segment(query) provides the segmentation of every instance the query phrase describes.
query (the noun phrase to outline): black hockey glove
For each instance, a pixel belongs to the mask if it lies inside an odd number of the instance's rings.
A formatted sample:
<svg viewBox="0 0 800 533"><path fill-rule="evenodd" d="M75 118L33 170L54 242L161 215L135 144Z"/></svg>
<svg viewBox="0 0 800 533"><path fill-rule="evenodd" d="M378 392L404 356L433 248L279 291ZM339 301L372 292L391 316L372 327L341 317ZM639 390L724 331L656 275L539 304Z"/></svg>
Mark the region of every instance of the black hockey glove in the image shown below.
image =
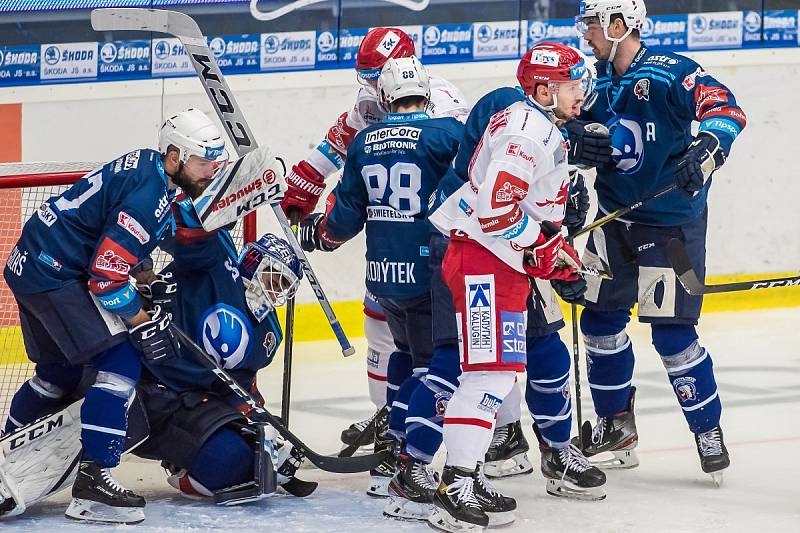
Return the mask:
<svg viewBox="0 0 800 533"><path fill-rule="evenodd" d="M130 338L134 344L141 352L146 361L160 364L175 360L179 357L179 344L171 328L172 314L164 312L160 306L155 306L150 315L150 320L133 327L129 331Z"/></svg>
<svg viewBox="0 0 800 533"><path fill-rule="evenodd" d="M569 236L583 228L590 206L589 192L586 186L584 177L580 172L576 171L571 177L569 191L569 199L567 203L563 223L567 228Z"/></svg>
<svg viewBox="0 0 800 533"><path fill-rule="evenodd" d="M708 131L703 131L698 134L681 157L678 163L676 173L676 184L688 193L692 195L703 189L706 181L714 171L725 163L726 155L716 136Z"/></svg>
<svg viewBox="0 0 800 533"><path fill-rule="evenodd" d="M570 304L585 305L585 294L587 290L587 283L583 277L579 277L578 279L573 281L555 280L551 280L551 285L556 293L567 303Z"/></svg>
<svg viewBox="0 0 800 533"><path fill-rule="evenodd" d="M315 250L332 251L338 248L342 243L326 238L323 223L325 216L323 213L312 213L300 222L298 232L298 239L303 250L307 252L311 252Z"/></svg>
<svg viewBox="0 0 800 533"><path fill-rule="evenodd" d="M160 306L164 312L171 313L174 307L177 290L177 283L173 281L173 277L172 272L164 272L155 276L155 279L148 284L139 284L138 282L136 286L139 293L150 303L152 308L156 306Z"/></svg>
<svg viewBox="0 0 800 533"><path fill-rule="evenodd" d="M593 167L610 163L612 158L611 138L607 128L599 123L577 120L570 120L562 126L567 132L569 141L568 164L581 165L588 167Z"/></svg>

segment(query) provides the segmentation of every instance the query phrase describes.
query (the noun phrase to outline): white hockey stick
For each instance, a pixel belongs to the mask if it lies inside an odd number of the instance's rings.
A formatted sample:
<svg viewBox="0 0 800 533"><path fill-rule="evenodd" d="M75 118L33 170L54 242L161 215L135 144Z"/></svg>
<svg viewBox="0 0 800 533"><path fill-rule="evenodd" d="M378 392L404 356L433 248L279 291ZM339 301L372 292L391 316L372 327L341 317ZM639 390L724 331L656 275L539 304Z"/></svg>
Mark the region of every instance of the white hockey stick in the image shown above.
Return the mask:
<svg viewBox="0 0 800 533"><path fill-rule="evenodd" d="M257 143L216 61L208 48L206 40L195 21L188 15L173 11L141 9L112 9L94 9L91 14L91 23L95 31L131 30L136 31L154 31L177 37L186 49L204 88L216 112L234 144L237 154L241 157L257 148ZM310 284L340 345L344 356L352 355L355 351L349 342L306 256L293 233L286 217L278 204L271 204L274 213L285 234L288 241L300 260Z"/></svg>
<svg viewBox="0 0 800 533"><path fill-rule="evenodd" d="M250 0L250 13L255 19L263 21L268 21L276 19L286 14L304 7L325 1L326 0L297 0L279 8L269 11L261 11L258 7L259 0ZM427 8L430 0L384 0L390 3L395 4L413 11L421 11Z"/></svg>

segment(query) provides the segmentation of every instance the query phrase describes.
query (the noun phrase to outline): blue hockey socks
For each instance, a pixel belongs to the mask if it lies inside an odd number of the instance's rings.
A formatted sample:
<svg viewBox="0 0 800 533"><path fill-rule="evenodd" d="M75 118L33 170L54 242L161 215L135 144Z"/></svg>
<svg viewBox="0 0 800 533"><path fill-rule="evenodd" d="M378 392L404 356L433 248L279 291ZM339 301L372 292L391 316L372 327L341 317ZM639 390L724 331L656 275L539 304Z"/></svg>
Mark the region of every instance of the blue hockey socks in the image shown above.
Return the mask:
<svg viewBox="0 0 800 533"><path fill-rule="evenodd" d="M630 318L629 311L600 312L585 308L581 316L580 322L587 354L588 379L596 413L600 417L609 417L623 411L627 408L634 367L634 357L632 345L624 329Z"/></svg>
<svg viewBox="0 0 800 533"><path fill-rule="evenodd" d="M565 447L570 439L572 409L569 391L570 359L569 352L557 333L541 337L527 337L527 383L525 397L528 407L539 430L539 437L550 447Z"/></svg>
<svg viewBox="0 0 800 533"><path fill-rule="evenodd" d="M95 383L87 390L81 410L81 436L83 443L83 459L95 461L100 467L109 468L117 466L124 447L127 424L127 411L129 402L132 397L141 372L140 353L131 343L126 341L113 347L91 362L97 373Z"/></svg>
<svg viewBox="0 0 800 533"><path fill-rule="evenodd" d="M653 345L660 355L674 391L692 433L702 433L710 430L719 425L721 413L721 405L714 376L712 360L706 349L700 346L695 328L689 325L666 325L652 324Z"/></svg>
<svg viewBox="0 0 800 533"><path fill-rule="evenodd" d="M35 374L21 386L12 399L9 409L9 415L5 424L4 432L9 433L41 417L55 412L65 407L69 403L67 399L79 385L83 372L82 366L37 364L35 368Z"/></svg>
<svg viewBox="0 0 800 533"><path fill-rule="evenodd" d="M412 358L409 352L395 351L390 355L387 370L387 378L386 405L391 409L396 395L400 387L412 373Z"/></svg>
<svg viewBox="0 0 800 533"><path fill-rule="evenodd" d="M435 348L427 375L422 380L422 384L415 389L409 401L407 415L405 421L405 432L406 436L405 451L417 460L430 463L442 442L442 428L445 408L458 384L458 378L461 372L458 345L443 345Z"/></svg>

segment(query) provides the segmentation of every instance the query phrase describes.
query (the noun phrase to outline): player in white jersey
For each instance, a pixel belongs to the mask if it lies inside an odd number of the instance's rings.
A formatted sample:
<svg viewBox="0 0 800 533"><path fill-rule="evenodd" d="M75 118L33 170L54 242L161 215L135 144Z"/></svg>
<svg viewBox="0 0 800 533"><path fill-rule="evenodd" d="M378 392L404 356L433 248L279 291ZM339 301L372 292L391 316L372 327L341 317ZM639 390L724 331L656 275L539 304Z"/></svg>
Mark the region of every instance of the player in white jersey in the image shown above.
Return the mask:
<svg viewBox="0 0 800 533"><path fill-rule="evenodd" d="M585 64L577 50L560 44L543 43L530 49L520 61L517 77L527 97L492 116L469 164L469 180L447 199L429 219L440 231L452 235L442 267L442 276L452 293L459 327L462 375L444 414L444 442L449 455L434 499L438 509L430 518L431 526L448 531L480 530L488 525L490 520L475 494L482 489L476 467L489 447L497 411L515 382L516 373L526 368L526 302L531 290L531 279L577 280L580 263L576 252L564 240L559 230L565 213L569 184L566 144L556 124L579 116L584 99ZM563 448L550 453L548 467L562 472L561 483L567 482L582 488L597 488L605 482L604 474L591 466L575 447L566 443ZM496 493L496 499L514 500Z"/></svg>
<svg viewBox="0 0 800 533"><path fill-rule="evenodd" d="M302 220L313 211L325 187L325 180L343 167L348 148L358 132L371 125L382 121L388 111L380 102L377 91L377 80L383 66L389 58L411 57L415 54L415 43L406 33L397 28L379 27L369 31L362 41L357 52L356 69L360 87L353 108L340 115L317 147L303 160L294 165L287 179L288 189L281 204L285 213L291 218L293 214ZM374 297L367 293L364 300L364 328L368 346L367 369L370 397L378 410L386 404L387 379L389 359L395 348L382 310ZM430 75L430 97L426 112L432 118L452 117L464 123L469 113L469 106L460 91L447 80ZM353 424L342 432L342 441L351 445L368 423L370 419ZM408 375L397 376L397 387Z"/></svg>

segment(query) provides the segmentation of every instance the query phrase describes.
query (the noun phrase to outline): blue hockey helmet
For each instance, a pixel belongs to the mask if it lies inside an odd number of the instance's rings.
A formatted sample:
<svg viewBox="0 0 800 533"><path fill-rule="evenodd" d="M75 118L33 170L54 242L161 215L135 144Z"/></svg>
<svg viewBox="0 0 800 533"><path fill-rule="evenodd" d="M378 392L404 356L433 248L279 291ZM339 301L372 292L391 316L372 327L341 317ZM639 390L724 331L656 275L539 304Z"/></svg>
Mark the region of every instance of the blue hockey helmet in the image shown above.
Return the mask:
<svg viewBox="0 0 800 533"><path fill-rule="evenodd" d="M287 300L296 293L303 274L300 260L287 242L273 234L267 233L258 240L247 244L239 258L238 267L246 289L246 300L253 315L259 322L275 308L286 304Z"/></svg>

